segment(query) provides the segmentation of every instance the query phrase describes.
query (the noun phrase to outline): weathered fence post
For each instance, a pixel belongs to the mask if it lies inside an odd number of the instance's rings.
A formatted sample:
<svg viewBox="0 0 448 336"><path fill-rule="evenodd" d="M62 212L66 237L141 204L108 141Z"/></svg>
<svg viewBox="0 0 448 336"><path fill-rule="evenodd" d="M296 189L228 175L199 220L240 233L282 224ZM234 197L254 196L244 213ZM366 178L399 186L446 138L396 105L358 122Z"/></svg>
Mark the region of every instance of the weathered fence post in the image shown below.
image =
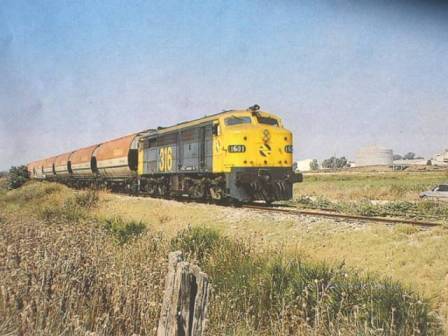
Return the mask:
<svg viewBox="0 0 448 336"><path fill-rule="evenodd" d="M203 273L198 266L189 263L183 260L182 252L178 251L169 254L169 260L168 273L166 279L164 296L157 333L157 336L202 336L205 330L207 308L210 291L210 287L207 274Z"/></svg>

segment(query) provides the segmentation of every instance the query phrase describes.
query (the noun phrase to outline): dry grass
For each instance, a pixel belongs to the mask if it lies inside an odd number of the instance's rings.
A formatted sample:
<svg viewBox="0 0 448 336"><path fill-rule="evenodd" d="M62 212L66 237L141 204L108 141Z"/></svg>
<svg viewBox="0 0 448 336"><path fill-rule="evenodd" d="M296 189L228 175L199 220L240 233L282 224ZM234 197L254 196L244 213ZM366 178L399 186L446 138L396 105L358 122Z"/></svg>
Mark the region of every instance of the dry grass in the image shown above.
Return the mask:
<svg viewBox="0 0 448 336"><path fill-rule="evenodd" d="M215 289L211 315L210 334L251 335L301 334L305 335L362 334L411 335L428 328L428 334L440 334L424 300L394 281L379 280L384 274L401 281L423 293L440 309L447 301L447 293L440 293L446 286L443 281L448 271L444 256L448 253L448 236L444 230L415 231L408 228L344 224L328 221L314 222L289 216L268 215L246 210L103 194L98 198L86 192L76 193L62 186L46 183L30 183L24 187L0 196L0 334L71 334L84 335L91 331L101 335L154 334L165 273L165 259L170 249L180 247L190 253L211 276ZM216 233L189 237L188 226L216 227ZM346 266L338 267L330 265L340 265L344 259ZM360 275L351 268L362 269Z"/></svg>
<svg viewBox="0 0 448 336"><path fill-rule="evenodd" d="M285 248L290 255L302 255L317 262L326 261L331 264L339 264L343 262L348 266L370 273L386 276L410 286L432 300L439 311L446 325L448 325L448 264L445 259L448 254L448 230L443 228L426 230L407 226L388 226L380 224L363 224L340 222L327 219L317 219L285 215L260 213L245 209L225 208L209 205L190 203L186 204L173 201L112 195L102 195L102 201L96 211L99 217L119 215L138 221L146 222L153 231L163 230L170 238L189 226L196 225L214 228L227 236L250 240L257 250L266 245L279 249Z"/></svg>
<svg viewBox="0 0 448 336"><path fill-rule="evenodd" d="M0 195L1 195L5 194L7 190L8 182L7 177L0 177Z"/></svg>
<svg viewBox="0 0 448 336"><path fill-rule="evenodd" d="M0 308L0 334L23 335L85 335L92 331L97 335L110 335L153 334L156 327L161 299L161 293L165 274L165 259L163 242L158 237L148 233L141 239L137 240L129 247L115 244L106 231L92 223L48 222L33 220L19 221L15 218L2 219L0 235L0 275L1 279Z"/></svg>

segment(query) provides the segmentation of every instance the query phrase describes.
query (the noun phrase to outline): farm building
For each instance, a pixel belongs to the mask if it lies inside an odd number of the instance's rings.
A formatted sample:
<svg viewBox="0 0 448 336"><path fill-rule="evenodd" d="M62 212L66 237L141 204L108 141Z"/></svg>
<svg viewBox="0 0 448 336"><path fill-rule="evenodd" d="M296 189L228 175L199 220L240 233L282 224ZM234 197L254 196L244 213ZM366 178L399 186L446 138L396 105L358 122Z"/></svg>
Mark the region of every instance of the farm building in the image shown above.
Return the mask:
<svg viewBox="0 0 448 336"><path fill-rule="evenodd" d="M411 159L409 160L394 160L393 163L396 167L398 165L402 166L417 165L426 165L428 164L428 160L424 159Z"/></svg>
<svg viewBox="0 0 448 336"><path fill-rule="evenodd" d="M433 157L432 162L433 165L447 165L448 163L448 149L445 150L445 151L439 154L435 154Z"/></svg>
<svg viewBox="0 0 448 336"><path fill-rule="evenodd" d="M302 172L312 171L311 165L313 161L313 159L306 159L304 160L296 161L294 165L294 170Z"/></svg>
<svg viewBox="0 0 448 336"><path fill-rule="evenodd" d="M377 146L368 146L360 149L356 154L355 163L356 167L369 166L375 166L379 165L392 166L393 164L393 153L392 149L388 149L383 147Z"/></svg>

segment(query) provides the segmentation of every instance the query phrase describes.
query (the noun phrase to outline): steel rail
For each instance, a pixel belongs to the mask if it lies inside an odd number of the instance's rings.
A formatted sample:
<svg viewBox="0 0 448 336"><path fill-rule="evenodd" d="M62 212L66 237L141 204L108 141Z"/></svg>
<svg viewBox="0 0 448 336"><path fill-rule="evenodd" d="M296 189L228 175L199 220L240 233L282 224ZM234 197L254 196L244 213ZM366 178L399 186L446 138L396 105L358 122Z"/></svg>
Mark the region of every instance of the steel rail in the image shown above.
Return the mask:
<svg viewBox="0 0 448 336"><path fill-rule="evenodd" d="M320 217L337 218L344 219L365 221L372 222L378 222L392 224L407 224L416 226L431 227L441 226L444 224L433 222L429 222L412 220L395 218L379 217L373 217L343 214L331 212L314 211L294 209L284 209L253 205L241 205L242 208L264 211L284 213L288 214L297 215L313 216Z"/></svg>

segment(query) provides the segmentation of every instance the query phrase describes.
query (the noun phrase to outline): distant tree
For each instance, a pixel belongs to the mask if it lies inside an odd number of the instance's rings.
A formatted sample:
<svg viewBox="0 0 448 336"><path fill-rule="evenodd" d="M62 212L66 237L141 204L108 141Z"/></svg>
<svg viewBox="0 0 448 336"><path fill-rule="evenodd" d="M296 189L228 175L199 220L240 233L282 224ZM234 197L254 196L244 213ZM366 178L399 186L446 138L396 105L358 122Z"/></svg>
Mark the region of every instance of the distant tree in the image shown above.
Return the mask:
<svg viewBox="0 0 448 336"><path fill-rule="evenodd" d="M329 168L333 168L335 166L335 162L336 158L335 157L331 157L331 158L323 160L322 163L322 167L327 169Z"/></svg>
<svg viewBox="0 0 448 336"><path fill-rule="evenodd" d="M325 168L329 168L334 169L348 167L348 160L344 157L339 158L332 156L331 158L327 159L322 162L322 167Z"/></svg>
<svg viewBox="0 0 448 336"><path fill-rule="evenodd" d="M24 184L29 178L29 174L26 166L22 165L23 166L17 166L19 167L14 166L10 168L8 176L8 188L10 189L14 189L18 188Z"/></svg>
<svg viewBox="0 0 448 336"><path fill-rule="evenodd" d="M406 160L411 160L415 158L415 153L411 152L408 152L408 153L404 155L403 159Z"/></svg>
<svg viewBox="0 0 448 336"><path fill-rule="evenodd" d="M432 160L427 160L427 161L426 165L429 166L433 165L432 164Z"/></svg>
<svg viewBox="0 0 448 336"><path fill-rule="evenodd" d="M336 164L337 168L342 168L347 167L349 166L348 161L344 155L343 157L342 157L338 159L337 158Z"/></svg>
<svg viewBox="0 0 448 336"><path fill-rule="evenodd" d="M310 163L310 169L314 171L319 169L319 165L317 159L313 159Z"/></svg>
<svg viewBox="0 0 448 336"><path fill-rule="evenodd" d="M414 158L417 160L422 160L425 158L421 156L418 156Z"/></svg>
<svg viewBox="0 0 448 336"><path fill-rule="evenodd" d="M393 157L394 162L396 160L401 160L404 158L399 154L394 154Z"/></svg>

